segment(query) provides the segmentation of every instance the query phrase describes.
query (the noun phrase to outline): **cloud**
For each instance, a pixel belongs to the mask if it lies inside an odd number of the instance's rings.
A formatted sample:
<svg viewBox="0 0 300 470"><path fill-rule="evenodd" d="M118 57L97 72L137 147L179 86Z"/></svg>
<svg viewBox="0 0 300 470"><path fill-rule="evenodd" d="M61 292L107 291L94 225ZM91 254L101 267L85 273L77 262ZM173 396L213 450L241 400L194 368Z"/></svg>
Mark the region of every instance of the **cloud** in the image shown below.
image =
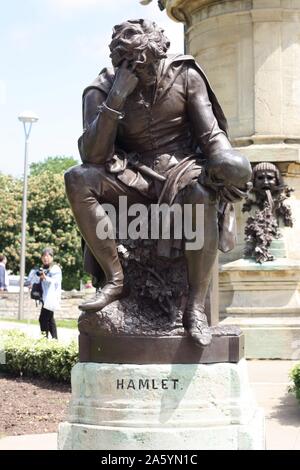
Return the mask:
<svg viewBox="0 0 300 470"><path fill-rule="evenodd" d="M79 36L77 39L77 48L79 52L83 57L96 61L96 63L100 63L104 61L104 63L108 61L110 62L109 56L110 52L108 46L111 40L111 31L107 32L108 33L90 35L87 37Z"/></svg>
<svg viewBox="0 0 300 470"><path fill-rule="evenodd" d="M33 34L30 28L21 28L17 27L19 28L13 28L9 33L9 38L13 45L19 47L25 48L32 43Z"/></svg>
<svg viewBox="0 0 300 470"><path fill-rule="evenodd" d="M43 29L42 25L34 24L31 23L27 25L23 24L17 24L12 26L7 32L7 36L6 38L7 44L10 44L10 46L20 51L25 50L31 47L35 40L43 33Z"/></svg>
<svg viewBox="0 0 300 470"><path fill-rule="evenodd" d="M4 105L6 103L7 93L7 85L5 81L4 80L0 80L0 105Z"/></svg>
<svg viewBox="0 0 300 470"><path fill-rule="evenodd" d="M75 9L88 8L94 6L104 6L107 2L107 0L50 0L48 1L56 7L57 7L61 9Z"/></svg>

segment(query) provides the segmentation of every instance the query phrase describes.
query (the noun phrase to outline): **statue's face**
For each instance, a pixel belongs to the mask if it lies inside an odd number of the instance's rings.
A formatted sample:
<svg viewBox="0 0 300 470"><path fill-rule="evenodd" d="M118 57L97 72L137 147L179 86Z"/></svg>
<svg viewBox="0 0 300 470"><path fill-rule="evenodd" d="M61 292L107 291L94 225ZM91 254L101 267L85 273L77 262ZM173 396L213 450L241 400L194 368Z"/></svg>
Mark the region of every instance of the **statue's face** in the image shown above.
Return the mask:
<svg viewBox="0 0 300 470"><path fill-rule="evenodd" d="M255 189L263 191L269 190L272 192L278 185L276 174L274 171L270 170L259 170L256 175L255 179L254 184Z"/></svg>
<svg viewBox="0 0 300 470"><path fill-rule="evenodd" d="M150 86L154 84L155 84L157 76L160 60L153 57L152 54L147 54L147 58L146 62L142 63L138 63L134 69L134 72L137 76L141 85L144 86Z"/></svg>
<svg viewBox="0 0 300 470"><path fill-rule="evenodd" d="M140 81L142 85L148 86L152 85L156 82L157 72L160 60L155 62L151 62L144 65L140 64L136 67L135 72Z"/></svg>

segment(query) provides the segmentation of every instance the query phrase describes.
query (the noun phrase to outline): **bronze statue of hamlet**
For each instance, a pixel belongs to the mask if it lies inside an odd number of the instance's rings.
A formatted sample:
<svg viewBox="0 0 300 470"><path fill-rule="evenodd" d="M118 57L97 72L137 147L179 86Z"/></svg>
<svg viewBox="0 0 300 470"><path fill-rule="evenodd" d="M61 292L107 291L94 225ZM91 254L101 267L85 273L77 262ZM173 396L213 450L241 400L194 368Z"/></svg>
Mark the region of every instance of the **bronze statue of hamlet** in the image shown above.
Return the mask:
<svg viewBox="0 0 300 470"><path fill-rule="evenodd" d="M81 304L80 309L87 314L98 312L115 301L126 298L133 286L128 286L119 257L116 240L110 238L102 239L97 236L96 226L101 212L102 221L109 217L101 208L102 204L109 203L118 208L120 196L126 196L128 206L138 203L148 206L154 203L204 205L204 244L200 250L187 250L183 239L181 248L184 255L187 271L188 294L182 318L182 323L187 334L200 346L209 346L212 337L205 311L205 301L218 248L224 251L232 249L234 245L233 204L246 196L251 178L251 166L245 157L231 147L227 133L227 122L220 105L204 73L192 56L186 55L167 56L167 52L170 44L162 29L150 21L140 19L127 21L114 27L110 45L112 68L104 68L83 94L83 133L79 140L79 148L82 164L67 171L65 175L66 190L73 213L85 243L84 253L85 269L99 279L104 272L105 283L94 298ZM171 256L174 239L161 245L160 256Z"/></svg>

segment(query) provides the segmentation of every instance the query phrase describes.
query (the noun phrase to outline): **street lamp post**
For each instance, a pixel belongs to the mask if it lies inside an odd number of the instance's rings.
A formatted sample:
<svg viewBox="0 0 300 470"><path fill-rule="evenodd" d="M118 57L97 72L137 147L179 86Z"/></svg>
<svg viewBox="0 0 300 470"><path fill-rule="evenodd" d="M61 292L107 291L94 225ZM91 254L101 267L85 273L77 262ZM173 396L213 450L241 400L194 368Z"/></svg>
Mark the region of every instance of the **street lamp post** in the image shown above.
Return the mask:
<svg viewBox="0 0 300 470"><path fill-rule="evenodd" d="M25 147L24 170L23 192L22 215L21 244L20 265L20 286L19 297L18 320L20 320L23 318L24 308L24 289L25 267L26 238L26 229L27 207L27 183L28 163L28 159L29 141L32 124L38 121L38 117L34 113L30 112L24 112L17 117L23 124L25 136Z"/></svg>

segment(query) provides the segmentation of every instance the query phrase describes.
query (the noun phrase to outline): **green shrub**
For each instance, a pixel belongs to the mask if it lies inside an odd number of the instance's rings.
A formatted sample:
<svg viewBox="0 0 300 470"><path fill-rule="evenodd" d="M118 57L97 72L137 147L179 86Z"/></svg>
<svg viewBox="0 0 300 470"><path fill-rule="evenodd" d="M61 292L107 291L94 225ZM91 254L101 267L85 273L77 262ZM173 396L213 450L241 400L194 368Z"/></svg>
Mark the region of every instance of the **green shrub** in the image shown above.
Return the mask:
<svg viewBox="0 0 300 470"><path fill-rule="evenodd" d="M78 349L75 340L68 345L62 344L55 340L47 340L46 338L34 339L24 333L17 330L7 330L0 333L0 341L1 347L5 352L5 364L0 364L0 371L15 374L27 376L37 376L62 382L70 382L71 372L72 367L78 362Z"/></svg>
<svg viewBox="0 0 300 470"><path fill-rule="evenodd" d="M300 401L300 363L294 366L289 375L293 382L293 384L290 388L289 391L293 392L298 400Z"/></svg>

